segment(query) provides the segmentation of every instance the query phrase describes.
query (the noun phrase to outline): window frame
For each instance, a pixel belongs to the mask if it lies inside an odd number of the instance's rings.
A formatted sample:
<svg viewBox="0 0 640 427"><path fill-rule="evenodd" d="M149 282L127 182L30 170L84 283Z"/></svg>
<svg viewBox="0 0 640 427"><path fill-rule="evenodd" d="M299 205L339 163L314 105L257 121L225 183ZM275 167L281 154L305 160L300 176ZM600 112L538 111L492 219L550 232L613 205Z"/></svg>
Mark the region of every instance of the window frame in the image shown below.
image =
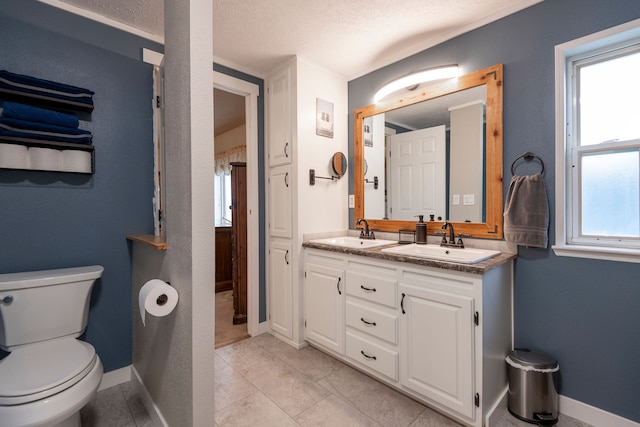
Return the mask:
<svg viewBox="0 0 640 427"><path fill-rule="evenodd" d="M605 246L594 239L574 238L574 225L576 220L577 198L571 183L576 174L572 167L577 151L586 151L589 145L578 150L574 150L570 139L576 129L573 119L570 115L572 111L572 71L573 62L569 59L615 50L640 38L640 19L638 19L615 27L555 46L555 100L556 122L555 133L556 149L555 162L556 170L555 213L555 244L552 248L557 256L563 256L640 263L640 247L629 247L629 245L613 245L610 239ZM621 145L618 143L612 143L597 149L614 148ZM594 147L588 148L591 152Z"/></svg>

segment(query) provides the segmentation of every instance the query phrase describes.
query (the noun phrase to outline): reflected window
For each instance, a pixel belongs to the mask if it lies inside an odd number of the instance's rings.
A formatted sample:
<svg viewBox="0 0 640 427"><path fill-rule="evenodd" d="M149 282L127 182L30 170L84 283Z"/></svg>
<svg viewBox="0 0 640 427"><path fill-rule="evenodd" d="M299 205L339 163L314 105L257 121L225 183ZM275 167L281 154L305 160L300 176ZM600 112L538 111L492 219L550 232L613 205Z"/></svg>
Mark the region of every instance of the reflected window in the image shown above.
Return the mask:
<svg viewBox="0 0 640 427"><path fill-rule="evenodd" d="M215 211L215 226L228 226L232 224L231 205L232 205L231 176L230 174L226 174L222 175L215 175L214 189Z"/></svg>

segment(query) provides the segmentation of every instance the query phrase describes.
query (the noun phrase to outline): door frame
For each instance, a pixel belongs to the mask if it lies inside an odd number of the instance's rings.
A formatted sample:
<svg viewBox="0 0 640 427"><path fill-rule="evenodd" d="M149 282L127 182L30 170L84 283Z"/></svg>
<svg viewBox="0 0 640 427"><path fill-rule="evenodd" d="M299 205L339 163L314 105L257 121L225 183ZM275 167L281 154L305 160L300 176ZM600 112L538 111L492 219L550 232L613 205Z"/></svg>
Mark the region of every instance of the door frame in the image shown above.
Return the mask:
<svg viewBox="0 0 640 427"><path fill-rule="evenodd" d="M247 172L247 333L252 336L260 334L259 309L259 238L260 234L259 223L258 155L258 104L259 86L254 84L213 70L213 85L215 89L219 89L245 97L246 144L247 150L246 156Z"/></svg>

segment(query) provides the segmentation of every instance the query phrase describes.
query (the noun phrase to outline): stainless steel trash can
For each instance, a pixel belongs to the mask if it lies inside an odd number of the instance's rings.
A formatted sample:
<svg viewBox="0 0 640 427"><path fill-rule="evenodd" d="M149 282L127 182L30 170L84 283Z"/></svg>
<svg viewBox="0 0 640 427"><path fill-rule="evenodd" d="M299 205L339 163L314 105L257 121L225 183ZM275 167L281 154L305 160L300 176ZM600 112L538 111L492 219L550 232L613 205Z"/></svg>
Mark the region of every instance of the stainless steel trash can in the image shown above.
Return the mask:
<svg viewBox="0 0 640 427"><path fill-rule="evenodd" d="M525 349L518 349L509 353L506 359L508 366L509 387L508 398L508 411L517 418L527 422L539 424L555 424L558 420L558 409L557 378L559 366L554 358L546 354Z"/></svg>

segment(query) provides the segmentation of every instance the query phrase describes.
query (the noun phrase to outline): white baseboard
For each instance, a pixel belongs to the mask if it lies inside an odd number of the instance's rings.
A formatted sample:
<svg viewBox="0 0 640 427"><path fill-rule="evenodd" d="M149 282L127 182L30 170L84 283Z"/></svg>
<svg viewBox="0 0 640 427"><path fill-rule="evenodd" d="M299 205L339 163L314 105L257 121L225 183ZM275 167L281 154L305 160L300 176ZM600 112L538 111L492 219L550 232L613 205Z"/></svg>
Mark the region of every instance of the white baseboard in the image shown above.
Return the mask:
<svg viewBox="0 0 640 427"><path fill-rule="evenodd" d="M627 419L579 401L560 395L559 398L559 411L560 413L584 422L596 427L640 427L640 423Z"/></svg>
<svg viewBox="0 0 640 427"><path fill-rule="evenodd" d="M256 329L252 335L253 336L261 335L262 334L268 332L270 332L269 321L265 321L258 324Z"/></svg>
<svg viewBox="0 0 640 427"><path fill-rule="evenodd" d="M98 390L99 391L124 383L131 381L131 365L125 367L112 371L108 372L103 375L101 383Z"/></svg>
<svg viewBox="0 0 640 427"><path fill-rule="evenodd" d="M507 409L508 403L508 385L500 395L501 396L497 399L492 407L488 409L485 419L484 425L487 427L498 426L501 419L504 413Z"/></svg>
<svg viewBox="0 0 640 427"><path fill-rule="evenodd" d="M579 401L560 395L558 403L559 407L559 413L570 417L596 427L640 427L640 423L627 419ZM507 409L508 387L502 396L488 412L485 421L485 426L489 427L498 425L501 417Z"/></svg>
<svg viewBox="0 0 640 427"><path fill-rule="evenodd" d="M154 426L168 427L167 423L142 381L135 368L131 365L132 380L141 400L151 419Z"/></svg>

